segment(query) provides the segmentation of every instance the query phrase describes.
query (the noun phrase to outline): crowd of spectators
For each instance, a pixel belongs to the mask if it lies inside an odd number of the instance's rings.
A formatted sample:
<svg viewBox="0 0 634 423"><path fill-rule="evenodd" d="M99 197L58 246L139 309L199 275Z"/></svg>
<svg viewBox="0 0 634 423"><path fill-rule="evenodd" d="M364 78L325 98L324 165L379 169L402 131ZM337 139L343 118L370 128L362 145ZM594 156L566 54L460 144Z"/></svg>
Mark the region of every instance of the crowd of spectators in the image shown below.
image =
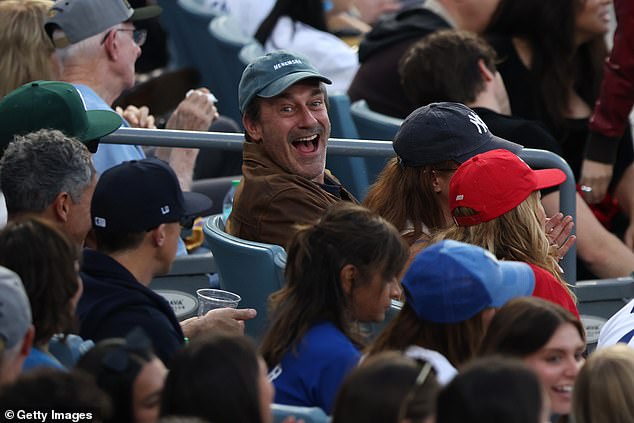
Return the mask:
<svg viewBox="0 0 634 423"><path fill-rule="evenodd" d="M630 421L634 371L634 299L609 319L598 336L598 350L588 355L581 307L558 261L577 243L584 276L624 277L634 270L634 151L627 115L634 102L630 2L613 0L618 22L611 54L604 40L610 28L610 0L336 0L204 1L198 6L237 17L243 34L259 41L266 53L246 66L236 89L242 122L228 125L233 130L244 127L241 174L224 231L243 240L280 245L286 252L283 287L269 296L269 310L220 308L180 321L167 299L149 287L154 278L169 273L178 255L188 255L182 235L197 218L211 215L212 202L206 195L190 191L199 149L174 147L151 149L99 141L121 127L156 129L155 118L146 104L112 105L137 83L136 63L149 32L162 35L156 1L96 0L0 0L0 185L5 222L0 230L0 412L34 407L90 415L90 421L152 423L159 422L272 423L274 406L289 406L285 423L295 423L292 410L317 409L337 422L449 423L471 421L532 423ZM328 97L343 90L353 100L364 99L373 111L404 119L392 143L395 154L363 198L356 199L325 165L331 129ZM166 129L214 132L222 120L212 93L205 87L192 90L170 113ZM518 156L524 147L551 150L569 163L578 183L576 220L559 212L559 187L567 178L560 169L532 169ZM268 311L267 327L259 340L245 336L245 322ZM155 47L167 53L165 40L157 38Z"/></svg>

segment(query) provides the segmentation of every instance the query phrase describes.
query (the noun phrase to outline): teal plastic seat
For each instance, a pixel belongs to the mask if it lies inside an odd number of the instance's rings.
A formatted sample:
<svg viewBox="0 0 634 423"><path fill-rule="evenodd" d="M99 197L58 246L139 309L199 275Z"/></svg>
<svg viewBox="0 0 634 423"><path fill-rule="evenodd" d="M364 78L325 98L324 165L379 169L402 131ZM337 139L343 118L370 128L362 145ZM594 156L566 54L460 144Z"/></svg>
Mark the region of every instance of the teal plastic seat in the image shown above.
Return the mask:
<svg viewBox="0 0 634 423"><path fill-rule="evenodd" d="M219 107L223 114L230 117L240 124L242 120L238 105L238 88L239 82L246 65L240 60L239 53L244 46L255 41L255 39L244 34L241 29L241 25L231 16L227 15L221 15L214 18L209 25L208 30L216 45L219 53L219 57L217 57L217 72L222 72L223 76L223 83L214 86L214 92L219 100Z"/></svg>
<svg viewBox="0 0 634 423"><path fill-rule="evenodd" d="M220 284L223 289L236 293L242 297L239 308L255 308L258 314L256 318L245 322L245 333L259 341L266 329L267 319L267 302L270 294L282 288L284 281L284 272L287 254L281 246L244 240L226 233L221 215L214 215L206 218L203 229L207 243L213 254L220 279Z"/></svg>
<svg viewBox="0 0 634 423"><path fill-rule="evenodd" d="M217 54L215 47L209 40L207 29L210 20L220 13L211 9L204 9L194 0L157 0L157 4L162 7L163 11L159 17L161 24L167 30L170 49L171 66L175 68L186 67L195 67L201 75L203 86L207 86L213 91L212 83L214 79L211 74L217 65L214 58ZM213 67L209 68L212 63Z"/></svg>
<svg viewBox="0 0 634 423"><path fill-rule="evenodd" d="M365 195L370 182L366 165L366 158L351 156L344 156L328 154L326 165L346 188L358 199L362 199ZM358 139L358 133L350 112L350 100L346 93L330 93L328 97L329 103L329 115L331 126L331 137L337 138Z"/></svg>
<svg viewBox="0 0 634 423"><path fill-rule="evenodd" d="M341 133L346 135L341 138L353 138L367 140L378 140L391 141L398 130L402 121L398 119L387 116L371 111L364 100L360 100L351 104L346 96L345 100L334 96L334 103L331 99L331 115L337 122L332 126L337 130L341 127ZM374 182L389 160L388 158L372 157L359 158L353 157L344 158L349 162L348 167L353 174L349 176L345 171L342 173L345 186L349 187L358 199L362 200L367 193L369 186ZM353 165L354 161L362 161L363 166ZM354 125L354 132L348 128L349 124ZM347 123L344 113L349 116L350 123ZM347 99L347 109L344 107ZM332 135L338 137L337 132ZM336 172L340 172L340 165Z"/></svg>
<svg viewBox="0 0 634 423"><path fill-rule="evenodd" d="M385 115L370 110L365 100L359 100L351 104L351 113L361 139L374 140L381 140L392 141L402 122L400 119Z"/></svg>

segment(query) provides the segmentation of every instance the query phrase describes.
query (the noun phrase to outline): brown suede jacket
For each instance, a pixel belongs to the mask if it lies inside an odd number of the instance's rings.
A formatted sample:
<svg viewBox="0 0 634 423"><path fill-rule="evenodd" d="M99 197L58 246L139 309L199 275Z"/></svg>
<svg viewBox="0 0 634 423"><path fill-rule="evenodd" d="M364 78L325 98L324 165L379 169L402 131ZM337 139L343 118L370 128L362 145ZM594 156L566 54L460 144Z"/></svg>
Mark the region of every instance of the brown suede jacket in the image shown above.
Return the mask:
<svg viewBox="0 0 634 423"><path fill-rule="evenodd" d="M226 225L227 232L240 238L254 241L282 245L285 249L299 225L311 224L317 221L331 204L342 200L359 203L339 182L327 169L324 180L338 196L328 191L321 185L298 175L288 173L273 162L262 145L245 141L243 148L243 178L236 192L231 214Z"/></svg>

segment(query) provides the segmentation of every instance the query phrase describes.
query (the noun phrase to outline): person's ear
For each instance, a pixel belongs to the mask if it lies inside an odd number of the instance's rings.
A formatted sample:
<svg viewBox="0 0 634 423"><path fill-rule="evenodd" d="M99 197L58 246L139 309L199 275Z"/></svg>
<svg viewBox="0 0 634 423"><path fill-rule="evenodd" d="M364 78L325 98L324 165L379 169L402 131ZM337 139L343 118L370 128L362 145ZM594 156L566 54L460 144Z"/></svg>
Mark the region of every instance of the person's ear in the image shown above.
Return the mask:
<svg viewBox="0 0 634 423"><path fill-rule="evenodd" d="M53 211L55 216L58 221L63 222L67 222L69 218L70 210L72 203L72 199L69 193L65 192L59 192L53 201L52 206Z"/></svg>
<svg viewBox="0 0 634 423"><path fill-rule="evenodd" d="M245 114L244 114L242 119L245 130L251 140L256 143L260 143L262 140L262 132L260 122L256 122L251 119Z"/></svg>
<svg viewBox="0 0 634 423"><path fill-rule="evenodd" d="M494 80L495 78L495 72L492 71L488 68L483 59L479 59L478 62L478 66L481 76L484 81L485 82L489 82Z"/></svg>
<svg viewBox="0 0 634 423"><path fill-rule="evenodd" d="M119 43L116 29L111 29L105 37L103 44L103 47L106 53L108 58L114 61L118 58Z"/></svg>
<svg viewBox="0 0 634 423"><path fill-rule="evenodd" d="M166 234L166 224L160 224L159 226L152 230L151 231L151 235L154 246L158 247L162 247L165 243L167 237Z"/></svg>
<svg viewBox="0 0 634 423"><path fill-rule="evenodd" d="M350 264L346 264L340 271L340 280L342 287L343 292L347 295L351 295L354 285L354 281L357 275L357 269L354 265Z"/></svg>
<svg viewBox="0 0 634 423"><path fill-rule="evenodd" d="M31 325L22 339L22 343L19 350L19 355L23 357L27 357L29 355L32 348L34 338L35 334L35 329L33 325Z"/></svg>

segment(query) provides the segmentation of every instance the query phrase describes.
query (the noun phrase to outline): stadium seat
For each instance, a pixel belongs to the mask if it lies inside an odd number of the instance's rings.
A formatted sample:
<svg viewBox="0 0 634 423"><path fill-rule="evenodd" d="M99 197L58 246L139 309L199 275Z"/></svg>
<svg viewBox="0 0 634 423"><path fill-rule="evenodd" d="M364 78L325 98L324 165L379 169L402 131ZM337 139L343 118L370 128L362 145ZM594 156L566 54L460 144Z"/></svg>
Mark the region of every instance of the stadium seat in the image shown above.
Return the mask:
<svg viewBox="0 0 634 423"><path fill-rule="evenodd" d="M246 322L245 332L257 340L262 336L267 324L267 302L270 294L280 289L284 283L284 270L286 263L286 252L281 246L244 240L228 234L224 230L221 214L208 217L203 225L203 229L207 243L213 254L220 278L220 284L223 289L236 293L242 297L239 308L255 308L258 314L256 318Z"/></svg>

